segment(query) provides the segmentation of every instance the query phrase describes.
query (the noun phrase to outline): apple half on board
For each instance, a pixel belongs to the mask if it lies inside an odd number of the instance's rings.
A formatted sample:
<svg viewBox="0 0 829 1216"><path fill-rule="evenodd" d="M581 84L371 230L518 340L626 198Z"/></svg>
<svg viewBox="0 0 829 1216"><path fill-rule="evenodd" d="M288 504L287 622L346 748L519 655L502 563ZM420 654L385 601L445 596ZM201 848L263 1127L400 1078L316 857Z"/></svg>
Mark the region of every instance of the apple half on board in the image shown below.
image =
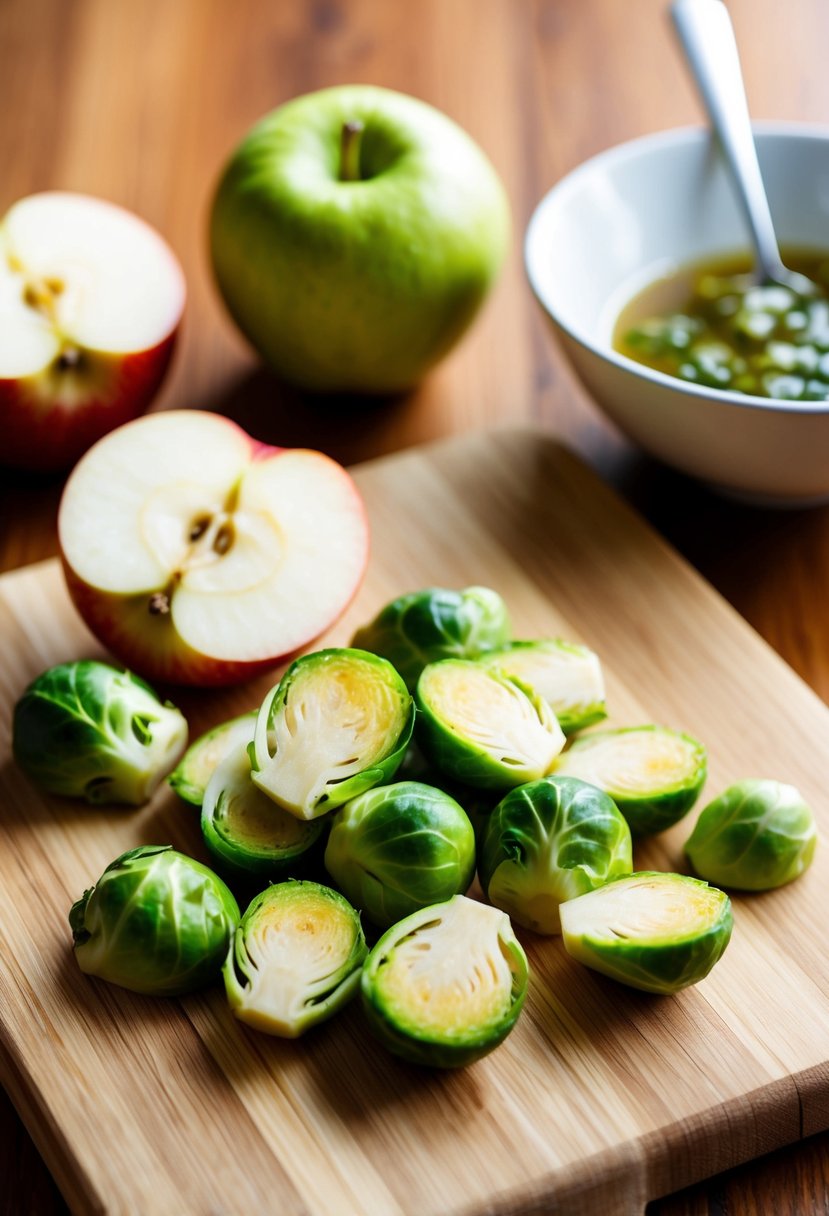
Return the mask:
<svg viewBox="0 0 829 1216"><path fill-rule="evenodd" d="M64 192L45 192L15 202L0 223L0 463L36 470L68 468L97 438L144 412L159 388L170 361L185 300L185 280L177 259L159 234L136 215L101 199Z"/></svg>
<svg viewBox="0 0 829 1216"><path fill-rule="evenodd" d="M115 657L148 680L205 686L237 683L259 673L311 642L340 616L359 586L368 559L369 533L363 502L349 474L334 460L316 450L275 448L255 441L232 421L202 411L168 411L133 420L98 441L79 462L66 482L57 525L68 590L84 622Z"/></svg>

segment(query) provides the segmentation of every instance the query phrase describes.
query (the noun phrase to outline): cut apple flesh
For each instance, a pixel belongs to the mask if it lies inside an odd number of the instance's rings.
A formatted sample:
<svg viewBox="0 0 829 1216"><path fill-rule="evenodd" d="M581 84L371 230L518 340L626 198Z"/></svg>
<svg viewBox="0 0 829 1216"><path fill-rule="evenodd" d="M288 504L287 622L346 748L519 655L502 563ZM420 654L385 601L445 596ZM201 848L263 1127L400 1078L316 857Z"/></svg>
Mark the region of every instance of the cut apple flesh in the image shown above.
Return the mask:
<svg viewBox="0 0 829 1216"><path fill-rule="evenodd" d="M31 376L49 369L80 375L84 369L84 352L119 354L149 350L163 341L177 327L184 301L185 289L180 267L161 237L135 216L105 201L57 191L30 196L11 207L0 227L0 379Z"/></svg>
<svg viewBox="0 0 829 1216"><path fill-rule="evenodd" d="M60 540L71 592L88 624L117 655L141 672L185 682L227 682L220 670L195 672L199 655L214 664L270 663L310 642L340 614L359 584L367 556L368 536L363 506L349 475L335 462L317 451L264 448L227 419L201 412L173 411L139 419L105 437L81 460L67 483L59 515ZM244 679L244 670L228 676Z"/></svg>

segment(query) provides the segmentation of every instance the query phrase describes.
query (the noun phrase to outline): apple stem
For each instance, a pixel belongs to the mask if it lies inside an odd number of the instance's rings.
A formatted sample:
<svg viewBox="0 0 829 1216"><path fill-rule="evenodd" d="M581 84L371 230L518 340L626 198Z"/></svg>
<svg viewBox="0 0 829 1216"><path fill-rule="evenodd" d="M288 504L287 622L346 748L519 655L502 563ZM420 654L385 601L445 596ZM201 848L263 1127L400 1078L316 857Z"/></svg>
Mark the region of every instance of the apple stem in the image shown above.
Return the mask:
<svg viewBox="0 0 829 1216"><path fill-rule="evenodd" d="M358 120L350 120L343 123L341 134L341 148L340 181L360 181L360 157L361 139L364 129L364 124Z"/></svg>

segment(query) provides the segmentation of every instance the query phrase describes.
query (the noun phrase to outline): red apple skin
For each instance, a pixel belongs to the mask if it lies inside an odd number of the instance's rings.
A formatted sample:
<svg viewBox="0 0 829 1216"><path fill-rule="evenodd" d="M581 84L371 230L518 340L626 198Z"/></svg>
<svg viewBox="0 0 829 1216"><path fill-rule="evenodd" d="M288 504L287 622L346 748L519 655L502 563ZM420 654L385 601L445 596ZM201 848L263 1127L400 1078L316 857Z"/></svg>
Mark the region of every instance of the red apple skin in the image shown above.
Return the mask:
<svg viewBox="0 0 829 1216"><path fill-rule="evenodd" d="M111 654L129 669L152 683L185 685L199 687L222 687L246 682L292 658L306 648L314 639L310 638L294 650L253 661L233 661L215 658L197 651L185 643L176 632L170 615L152 615L148 609L150 591L127 597L93 587L80 579L61 552L61 559L67 588L73 603L87 627ZM362 582L369 556L369 526L362 498L346 470L340 467L340 472L351 484L365 524L365 549L361 565L350 593L334 616L319 633L325 632L352 602ZM267 444L254 439L231 419L222 419L227 425L243 435L249 441L252 464L291 449Z"/></svg>
<svg viewBox="0 0 829 1216"><path fill-rule="evenodd" d="M91 396L81 404L67 405L46 400L38 392L37 377L16 379L0 378L0 433L3 437L0 460L5 465L33 471L56 471L71 467L86 450L106 433L144 413L156 395L166 375L173 354L179 325L155 347L122 356L90 352L84 356L102 368L105 391Z"/></svg>

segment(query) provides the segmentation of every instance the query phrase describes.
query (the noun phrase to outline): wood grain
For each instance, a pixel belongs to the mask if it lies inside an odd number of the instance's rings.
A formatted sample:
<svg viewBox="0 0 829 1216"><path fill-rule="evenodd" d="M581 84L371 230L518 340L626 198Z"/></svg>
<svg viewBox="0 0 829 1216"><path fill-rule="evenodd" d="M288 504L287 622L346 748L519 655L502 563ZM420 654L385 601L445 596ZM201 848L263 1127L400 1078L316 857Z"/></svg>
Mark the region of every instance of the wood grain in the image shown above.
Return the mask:
<svg viewBox="0 0 829 1216"><path fill-rule="evenodd" d="M235 1021L220 990L170 1003L141 998L84 977L74 962L64 921L69 904L119 852L136 844L166 841L204 858L196 820L167 788L136 814L89 808L37 793L9 756L9 710L29 678L54 662L99 650L71 608L56 562L0 578L0 621L8 652L0 679L0 979L7 994L2 1025L5 1082L32 1127L73 1211L178 1213L183 1191L193 1212L259 1210L278 1192L281 1212L325 1216L499 1216L528 1210L620 1216L643 1210L646 1201L829 1125L829 1057L824 1032L829 986L820 920L829 862L823 849L806 877L773 895L735 899L736 931L725 957L705 983L667 1000L629 991L572 963L555 940L524 935L533 977L525 1014L503 1047L471 1070L437 1075L403 1066L374 1046L356 1008L298 1044L249 1033ZM564 636L584 641L602 654L614 724L659 720L709 741L712 792L748 773L774 773L798 785L829 829L820 771L829 761L829 710L701 579L560 444L535 432L504 431L460 438L375 461L355 470L373 529L373 557L358 599L320 644L341 644L392 595L410 586L483 583L503 590L518 636ZM241 690L177 696L195 733L257 703L274 678L271 674ZM636 868L682 869L686 824L636 848ZM769 731L769 706L787 708Z"/></svg>
<svg viewBox="0 0 829 1216"><path fill-rule="evenodd" d="M1 0L0 5L0 213L14 199L36 189L63 187L101 193L137 210L160 227L184 260L190 291L187 321L173 374L157 406L206 405L233 414L262 434L287 442L311 442L349 461L370 457L436 436L493 423L534 420L565 435L669 536L825 699L829 694L829 634L824 623L829 584L829 511L759 514L723 502L635 454L602 419L570 376L542 327L521 275L519 235L538 197L557 177L600 148L657 128L699 120L699 110L668 39L662 0L641 0L634 5L605 0L415 0L406 5L373 0L297 0L292 5L240 0L231 8L217 0L73 0ZM212 183L225 155L255 118L294 92L353 79L373 81L419 94L453 115L481 141L504 177L513 206L517 236L507 270L486 312L463 345L418 392L381 410L341 417L334 406L318 410L273 385L235 334L212 293L203 247L204 222ZM829 112L829 75L825 70L829 8L819 0L800 0L796 13L772 0L730 0L755 116L825 121ZM659 1206L659 1212L810 1215L826 1211L826 1137ZM0 570L53 554L59 479L34 479L4 472L0 477ZM0 1114L0 1211L48 1215L63 1210L17 1124Z"/></svg>

